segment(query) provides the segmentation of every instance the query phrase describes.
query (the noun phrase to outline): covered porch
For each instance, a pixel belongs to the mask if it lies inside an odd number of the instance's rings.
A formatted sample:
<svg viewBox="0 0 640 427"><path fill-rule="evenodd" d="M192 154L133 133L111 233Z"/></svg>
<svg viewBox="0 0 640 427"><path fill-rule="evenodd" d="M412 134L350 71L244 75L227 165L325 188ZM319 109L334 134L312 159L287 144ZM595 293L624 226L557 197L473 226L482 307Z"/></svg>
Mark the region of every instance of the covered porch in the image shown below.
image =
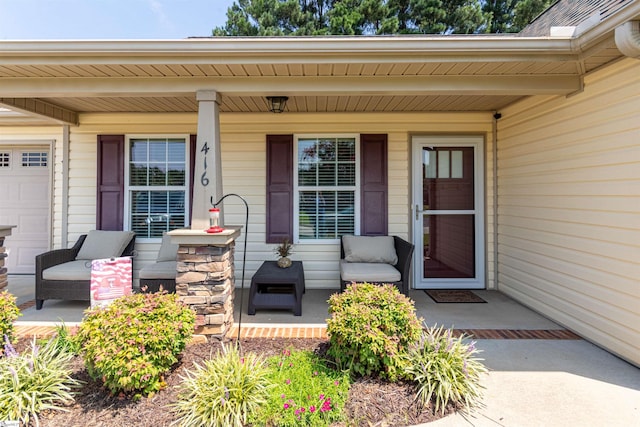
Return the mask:
<svg viewBox="0 0 640 427"><path fill-rule="evenodd" d="M485 316L487 329L527 328L519 322L521 303L637 365L639 352L637 187L638 173L638 62L623 36L636 34L640 3L633 2L581 25L526 35L417 37L220 38L144 41L2 41L0 138L8 187L19 187L10 160L26 153L25 164L50 169L42 176L49 193L38 223L39 252L68 247L82 234L95 228L137 231L134 282L140 269L156 260L162 230L151 228L150 202L139 194L167 193L165 211L159 216L176 226L201 226L211 201L228 192L243 195L251 208L248 231L239 238L237 247L247 244L246 258L235 257L236 273L245 268L249 279L266 260L273 259L273 245L291 235L296 245L294 260L303 262L307 289L300 319L286 313L258 312L254 319L243 315L243 322L286 324L323 322L328 294L339 288L339 235L348 234L398 235L416 245L410 294L426 322L480 329ZM328 138L349 143L353 182L348 206L332 205L333 215L351 221L346 234L335 220L332 238L325 238L326 224L318 221L310 232L305 221L321 217L319 198L308 198L294 172L304 170L297 162L303 144ZM168 147L180 138L178 199L168 197L169 189L148 188L129 178L139 165L129 159L136 146L158 141ZM421 290L431 286L473 288L488 298L489 304L434 305ZM427 180L458 180L473 192L458 206L434 209L431 202L441 201L427 190ZM222 215L225 224L241 225L246 217L243 205L229 201ZM283 114L271 114L266 96L289 97ZM554 329L543 316L531 314L534 330ZM198 191L198 184L211 181L216 191ZM16 228L12 245L24 229L35 232L34 225ZM37 315L48 316L55 312L51 302ZM461 164L474 166L471 178L462 172ZM153 170L155 160L148 157L142 170ZM464 252L464 266L451 262ZM371 157L364 146L380 148ZM36 182L32 172L25 183ZM174 162L165 158L160 168ZM201 154L206 146L210 157Z"/></svg>

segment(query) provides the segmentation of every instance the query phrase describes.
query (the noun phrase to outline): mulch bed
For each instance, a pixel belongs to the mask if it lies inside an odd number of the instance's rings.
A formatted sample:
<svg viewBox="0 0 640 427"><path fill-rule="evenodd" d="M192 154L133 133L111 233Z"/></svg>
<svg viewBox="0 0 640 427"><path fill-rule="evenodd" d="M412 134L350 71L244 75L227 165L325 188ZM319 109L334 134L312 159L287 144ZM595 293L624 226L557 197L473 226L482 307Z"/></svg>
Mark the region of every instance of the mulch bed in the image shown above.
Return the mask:
<svg viewBox="0 0 640 427"><path fill-rule="evenodd" d="M79 356L73 362L74 376L85 382L74 404L68 407L69 412L51 411L40 414L40 425L44 427L127 426L169 426L176 420L173 414L167 407L176 401L177 387L181 383L180 375L187 369L191 369L194 362L201 362L207 359L219 349L219 343L190 344L183 353L181 362L166 378L167 388L150 398L144 398L136 402L120 397L112 396L99 384L90 379ZM346 407L348 423L337 424L333 427L360 426L366 427L407 426L429 422L443 417L440 413L434 414L431 408L420 411L414 401L414 386L408 383L388 383L372 378L363 378L355 381L352 385ZM288 348L316 350L322 352L326 349L327 341L320 339L260 339L252 338L241 341L243 351L260 353L266 356L276 355ZM445 416L453 412L454 408L448 407Z"/></svg>

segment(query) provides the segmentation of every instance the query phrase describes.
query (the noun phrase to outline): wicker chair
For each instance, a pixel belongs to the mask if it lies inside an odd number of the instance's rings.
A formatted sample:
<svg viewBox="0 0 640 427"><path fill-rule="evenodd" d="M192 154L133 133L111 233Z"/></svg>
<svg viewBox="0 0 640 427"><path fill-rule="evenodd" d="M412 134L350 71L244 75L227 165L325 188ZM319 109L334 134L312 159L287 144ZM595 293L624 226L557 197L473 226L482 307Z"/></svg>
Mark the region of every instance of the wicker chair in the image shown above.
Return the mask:
<svg viewBox="0 0 640 427"><path fill-rule="evenodd" d="M409 288L410 268L414 249L414 245L397 236L393 236L393 247L397 256L397 263L391 264L383 261L357 260L355 262L345 259L345 245L344 238L348 236L344 236L341 240L341 263L340 267L341 277L341 291L345 290L347 284L355 282L365 282L377 284L391 284L396 286L401 293L408 296ZM369 256L377 249L379 241L372 241L366 243L367 251ZM387 275L389 277L399 278L399 280L386 280ZM368 237L363 237L363 239L371 239ZM359 236L349 236L358 238Z"/></svg>
<svg viewBox="0 0 640 427"><path fill-rule="evenodd" d="M41 310L44 300L54 299L90 301L90 294L91 258L85 258L81 252L84 244L86 255L92 255L86 246L87 235L81 235L73 247L66 249L57 249L36 256L35 289L36 309ZM95 231L90 232L91 238L88 242L104 242L105 233L123 233L117 236L123 243L115 244L119 248L111 250L106 244L100 248L104 253L95 253L94 259L124 256L133 256L135 241L135 232L119 232ZM57 267L59 271L65 263L74 263L76 267L73 274L69 274L68 279L64 279L64 273L58 272L53 280L46 270ZM78 259L79 254L84 257Z"/></svg>

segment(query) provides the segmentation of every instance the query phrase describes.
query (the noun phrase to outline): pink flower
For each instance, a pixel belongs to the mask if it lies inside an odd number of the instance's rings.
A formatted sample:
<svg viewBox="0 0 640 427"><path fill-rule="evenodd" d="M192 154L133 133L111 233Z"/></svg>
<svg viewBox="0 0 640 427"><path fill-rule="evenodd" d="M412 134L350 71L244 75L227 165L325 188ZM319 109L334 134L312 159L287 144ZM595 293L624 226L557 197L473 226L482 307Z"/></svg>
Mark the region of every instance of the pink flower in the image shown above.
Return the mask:
<svg viewBox="0 0 640 427"><path fill-rule="evenodd" d="M291 380L290 379L286 379L285 382L288 386L291 382Z"/></svg>
<svg viewBox="0 0 640 427"><path fill-rule="evenodd" d="M334 381L334 385L337 386L339 385L339 381L335 380L337 381Z"/></svg>
<svg viewBox="0 0 640 427"><path fill-rule="evenodd" d="M284 403L283 408L285 409L287 409L291 406L287 403Z"/></svg>
<svg viewBox="0 0 640 427"><path fill-rule="evenodd" d="M312 405L311 405L309 409L310 412L313 413L316 411L316 407Z"/></svg>
<svg viewBox="0 0 640 427"><path fill-rule="evenodd" d="M313 376L317 376L318 375L318 371L314 371L313 374Z"/></svg>
<svg viewBox="0 0 640 427"><path fill-rule="evenodd" d="M285 399L286 395L285 397L285 394L281 394L281 398L284 399Z"/></svg>
<svg viewBox="0 0 640 427"><path fill-rule="evenodd" d="M320 400L324 400L325 395L324 394L320 394L319 399Z"/></svg>

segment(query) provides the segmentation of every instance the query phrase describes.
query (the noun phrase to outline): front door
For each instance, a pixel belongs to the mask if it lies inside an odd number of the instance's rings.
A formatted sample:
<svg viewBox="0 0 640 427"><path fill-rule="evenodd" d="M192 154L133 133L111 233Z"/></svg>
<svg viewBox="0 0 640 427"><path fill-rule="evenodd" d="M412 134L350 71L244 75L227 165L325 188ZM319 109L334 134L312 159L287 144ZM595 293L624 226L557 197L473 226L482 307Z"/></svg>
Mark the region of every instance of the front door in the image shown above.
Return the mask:
<svg viewBox="0 0 640 427"><path fill-rule="evenodd" d="M483 138L479 136L414 136L413 141L413 209L415 254L414 265L414 287L418 289L481 289L485 288L484 275L484 223L483 194Z"/></svg>

